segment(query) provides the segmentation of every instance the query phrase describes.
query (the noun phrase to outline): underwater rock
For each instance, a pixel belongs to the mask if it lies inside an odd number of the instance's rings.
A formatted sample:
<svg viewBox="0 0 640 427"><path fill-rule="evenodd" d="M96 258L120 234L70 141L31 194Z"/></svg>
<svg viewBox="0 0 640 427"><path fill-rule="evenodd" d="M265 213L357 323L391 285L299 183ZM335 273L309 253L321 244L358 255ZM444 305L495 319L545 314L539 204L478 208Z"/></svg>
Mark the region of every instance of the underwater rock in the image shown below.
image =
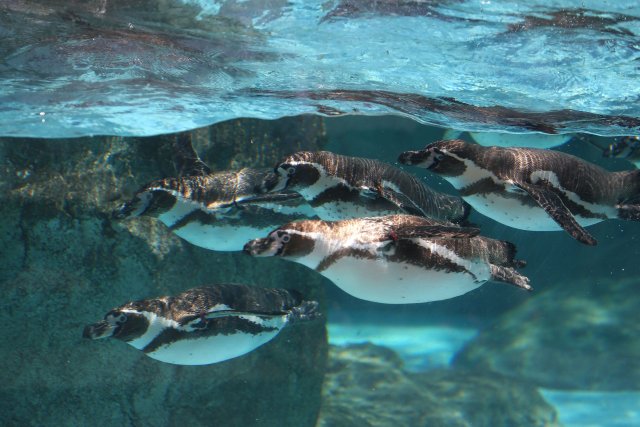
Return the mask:
<svg viewBox="0 0 640 427"><path fill-rule="evenodd" d="M543 292L502 316L494 325L483 331L455 356L454 366L493 371L532 382L542 387L556 389L599 390L640 390L640 345L638 338L640 331L640 301L637 297L638 280L604 279L582 279L566 281Z"/></svg>
<svg viewBox="0 0 640 427"><path fill-rule="evenodd" d="M255 168L264 167L273 168L281 158L292 153L304 150L315 151L321 149L327 142L323 117L308 115L292 116L273 121L254 119L238 119L222 122L215 125L203 128L193 133L193 141L195 149L212 168L218 170L237 169L241 167L250 167ZM206 149L201 150L203 140L207 142Z"/></svg>
<svg viewBox="0 0 640 427"><path fill-rule="evenodd" d="M323 321L310 322L303 328L286 328L276 340L240 358L209 366L174 366L147 358L139 351L114 341L99 347L81 337L83 325L95 321L96 314L130 299L140 299L152 295L175 294L202 283L223 282L248 283L263 287L288 287L324 304L324 280L301 267L276 263L263 264L241 254L215 253L195 247L174 236L163 224L147 219L124 223L112 221L110 213L123 193L134 191L143 182L173 174L170 147L172 136L148 138L86 138L79 140L0 140L0 189L3 193L0 227L0 285L4 292L0 305L0 321L5 325L0 353L4 368L0 371L0 425L69 425L100 424L169 426L177 424L251 426L313 425L319 409L327 345Z"/></svg>
<svg viewBox="0 0 640 427"><path fill-rule="evenodd" d="M502 426L559 426L556 412L531 385L496 374L475 370L440 369L421 373L407 373L402 368L402 363L398 355L390 349L367 343L343 347L330 346L329 363L323 391L323 401L317 427L332 427L459 426L489 427Z"/></svg>

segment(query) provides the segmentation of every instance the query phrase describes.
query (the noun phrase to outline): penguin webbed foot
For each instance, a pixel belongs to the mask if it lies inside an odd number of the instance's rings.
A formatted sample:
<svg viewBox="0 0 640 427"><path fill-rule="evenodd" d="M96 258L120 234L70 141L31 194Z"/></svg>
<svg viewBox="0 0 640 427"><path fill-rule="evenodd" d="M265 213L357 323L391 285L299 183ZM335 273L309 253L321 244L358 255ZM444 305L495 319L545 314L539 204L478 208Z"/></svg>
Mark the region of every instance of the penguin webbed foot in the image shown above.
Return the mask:
<svg viewBox="0 0 640 427"><path fill-rule="evenodd" d="M322 318L322 314L319 310L319 303L316 301L303 301L299 306L295 307L290 311L289 316L289 321L293 322L302 321L309 321L318 319Z"/></svg>
<svg viewBox="0 0 640 427"><path fill-rule="evenodd" d="M528 291L532 291L533 289L530 285L528 277L524 276L519 273L514 269L510 267L505 267L492 264L490 265L491 271L491 278L492 280L512 285L517 287Z"/></svg>

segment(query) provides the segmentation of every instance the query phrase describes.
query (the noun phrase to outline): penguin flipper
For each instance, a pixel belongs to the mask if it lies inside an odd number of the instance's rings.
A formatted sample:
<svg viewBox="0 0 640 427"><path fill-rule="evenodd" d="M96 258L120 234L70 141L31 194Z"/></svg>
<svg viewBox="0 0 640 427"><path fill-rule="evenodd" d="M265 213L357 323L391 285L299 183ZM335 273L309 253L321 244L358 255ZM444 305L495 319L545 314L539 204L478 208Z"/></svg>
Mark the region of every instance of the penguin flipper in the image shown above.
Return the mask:
<svg viewBox="0 0 640 427"><path fill-rule="evenodd" d="M211 169L200 159L192 145L191 134L190 132L180 132L177 136L173 146L174 153L173 158L174 166L179 176L204 176L211 173Z"/></svg>
<svg viewBox="0 0 640 427"><path fill-rule="evenodd" d="M478 235L480 232L480 228L468 227L462 227L443 225L426 225L422 226L412 226L393 228L390 231L391 240L421 238L439 238L443 239L456 238L471 238Z"/></svg>
<svg viewBox="0 0 640 427"><path fill-rule="evenodd" d="M426 216L425 212L408 197L401 193L385 187L383 185L379 185L375 190L378 196L383 198L394 205L399 209L404 212L411 215L421 216L422 217Z"/></svg>
<svg viewBox="0 0 640 427"><path fill-rule="evenodd" d="M490 264L491 272L491 278L492 280L505 283L510 284L528 291L532 291L534 289L529 285L530 281L526 276L522 275L512 268L508 267L498 266L494 264Z"/></svg>
<svg viewBox="0 0 640 427"><path fill-rule="evenodd" d="M208 320L230 317L251 316L255 316L263 318L270 318L281 317L288 314L288 312L269 312L269 313L245 311L227 310L218 311L207 313L203 313L198 315L190 314L177 321L185 327L190 327L193 329L205 329L207 325Z"/></svg>
<svg viewBox="0 0 640 427"><path fill-rule="evenodd" d="M536 185L522 182L515 182L514 185L527 192L546 213L567 232L575 239L585 244L593 246L597 244L597 240L592 236L581 226L578 223L569 209L564 204L561 198L553 191L553 187L547 180L540 180Z"/></svg>

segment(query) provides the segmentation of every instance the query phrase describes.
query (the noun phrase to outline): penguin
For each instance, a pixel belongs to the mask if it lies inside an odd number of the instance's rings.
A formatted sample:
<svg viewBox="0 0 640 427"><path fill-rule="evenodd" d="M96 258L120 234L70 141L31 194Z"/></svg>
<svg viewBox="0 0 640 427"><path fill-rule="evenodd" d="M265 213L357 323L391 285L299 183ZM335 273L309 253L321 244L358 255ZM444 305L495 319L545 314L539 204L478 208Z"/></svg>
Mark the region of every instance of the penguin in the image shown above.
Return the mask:
<svg viewBox="0 0 640 427"><path fill-rule="evenodd" d="M320 219L335 220L405 213L453 222L461 222L469 215L469 207L461 198L434 191L412 175L393 166L376 160L340 155L325 151L318 152L298 152L286 157L276 165L274 172L263 182L263 191L270 192L295 191L308 201Z"/></svg>
<svg viewBox="0 0 640 427"><path fill-rule="evenodd" d="M309 220L288 223L273 231L266 237L247 242L244 249L249 255L257 257L276 256L305 265L323 275L343 290L357 298L378 303L393 304L420 303L448 299L470 292L489 280L504 282L531 291L529 280L514 269L525 265L524 261L514 260L516 249L513 244L480 236L477 228L461 227L423 217L402 214L386 216L350 219L337 221Z"/></svg>
<svg viewBox="0 0 640 427"><path fill-rule="evenodd" d="M184 135L179 137L174 147L176 153L174 163L181 176L152 181L139 189L132 199L117 207L113 214L116 219L144 216L155 217L169 227L175 234L193 244L210 250L221 251L240 251L246 241L264 234L278 225L295 219L315 217L315 213L305 200L295 193L262 194L261 187L270 170L246 168L234 171L213 172L199 158L192 147L190 139Z"/></svg>
<svg viewBox="0 0 640 427"><path fill-rule="evenodd" d="M175 296L166 296L128 302L109 311L100 322L85 326L82 337L92 339L115 338L125 342L154 359L171 364L184 365L203 365L217 363L243 355L270 341L289 323L319 318L318 303L314 301L305 301L299 293L294 290L261 288L235 284L218 284L191 289Z"/></svg>
<svg viewBox="0 0 640 427"><path fill-rule="evenodd" d="M543 149L521 148L485 147L458 140L441 140L428 145L423 150L403 152L399 157L399 163L426 168L447 180L458 190L463 198L478 212L508 226L519 229L538 231L565 230L575 239L587 245L596 245L598 241L583 228L611 218L640 221L640 171L609 172L593 164L571 155Z"/></svg>

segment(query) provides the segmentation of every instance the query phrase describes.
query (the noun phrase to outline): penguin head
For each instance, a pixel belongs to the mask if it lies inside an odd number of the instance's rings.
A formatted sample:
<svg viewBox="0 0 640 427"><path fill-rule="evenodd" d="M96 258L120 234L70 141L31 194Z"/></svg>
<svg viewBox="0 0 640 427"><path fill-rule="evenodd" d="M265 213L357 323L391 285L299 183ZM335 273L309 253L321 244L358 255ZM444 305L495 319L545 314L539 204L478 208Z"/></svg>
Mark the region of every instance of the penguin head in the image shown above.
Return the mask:
<svg viewBox="0 0 640 427"><path fill-rule="evenodd" d="M156 185L151 184L138 191L132 199L122 204L115 209L112 216L117 219L123 219L132 217L136 217L144 215L157 216L169 210L175 204L176 198L173 194L165 189Z"/></svg>
<svg viewBox="0 0 640 427"><path fill-rule="evenodd" d="M143 335L149 326L149 321L142 313L131 310L125 310L117 308L110 311L105 315L104 319L96 323L86 326L83 331L83 338L97 339L111 337L126 341L130 341Z"/></svg>
<svg viewBox="0 0 640 427"><path fill-rule="evenodd" d="M407 151L400 154L398 161L403 164L415 166L428 169L443 176L457 176L463 173L466 168L462 155L465 148L469 144L461 140L441 140L428 145L424 149L416 151Z"/></svg>
<svg viewBox="0 0 640 427"><path fill-rule="evenodd" d="M293 191L313 185L323 175L324 169L322 165L313 161L316 153L306 152L299 152L285 158L275 166L273 174L271 174L263 181L263 190L267 192L274 192L289 189Z"/></svg>
<svg viewBox="0 0 640 427"><path fill-rule="evenodd" d="M252 256L257 257L277 256L289 258L298 258L307 255L313 251L315 244L313 237L302 231L299 226L301 222L287 224L271 232L267 237L251 240L244 246L243 250Z"/></svg>

